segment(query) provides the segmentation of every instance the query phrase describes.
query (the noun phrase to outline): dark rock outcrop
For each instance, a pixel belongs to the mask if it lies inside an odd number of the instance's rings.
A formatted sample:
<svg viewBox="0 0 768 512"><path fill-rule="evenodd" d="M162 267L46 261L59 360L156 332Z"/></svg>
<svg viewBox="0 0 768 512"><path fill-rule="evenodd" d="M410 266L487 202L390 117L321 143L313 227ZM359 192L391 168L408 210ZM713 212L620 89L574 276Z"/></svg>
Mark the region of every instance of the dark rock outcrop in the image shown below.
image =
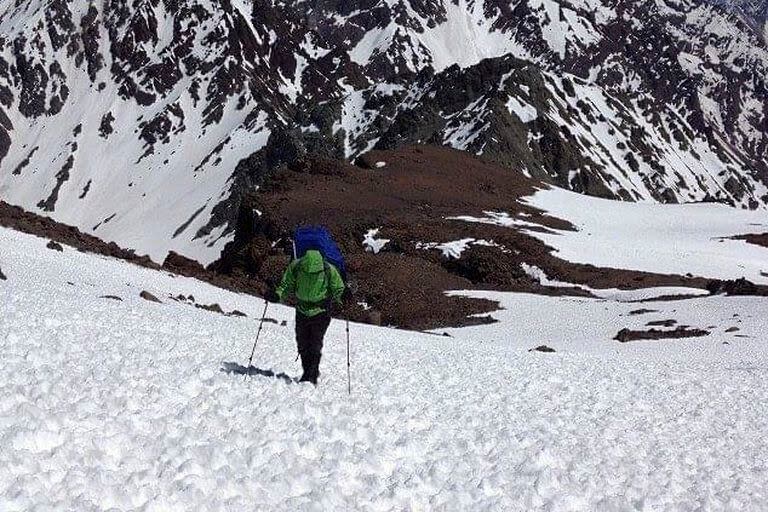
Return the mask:
<svg viewBox="0 0 768 512"><path fill-rule="evenodd" d="M556 350L552 348L545 345L541 345L534 348L529 349L528 351L530 352L534 352L534 351L538 352L549 353L554 353L557 351Z"/></svg>
<svg viewBox="0 0 768 512"><path fill-rule="evenodd" d="M205 268L198 262L171 251L166 257L162 265L163 268L177 274L183 275L189 277L196 277L205 273Z"/></svg>
<svg viewBox="0 0 768 512"><path fill-rule="evenodd" d="M63 252L64 249L63 249L62 245L54 241L49 241L46 247L49 249L60 252Z"/></svg>
<svg viewBox="0 0 768 512"><path fill-rule="evenodd" d="M653 327L657 326L662 327L670 328L675 326L677 323L677 321L673 319L669 319L665 320L651 321L646 324L646 326Z"/></svg>
<svg viewBox="0 0 768 512"><path fill-rule="evenodd" d="M642 308L637 310L633 310L628 313L630 315L640 315L654 313L658 312L658 310L655 310Z"/></svg>
<svg viewBox="0 0 768 512"><path fill-rule="evenodd" d="M162 301L156 297L156 296L149 292L145 290L141 292L140 293L140 297L143 299L151 302L162 303Z"/></svg>
<svg viewBox="0 0 768 512"><path fill-rule="evenodd" d="M733 238L744 240L751 244L756 245L763 247L768 248L768 233L761 234L750 234L738 236Z"/></svg>
<svg viewBox="0 0 768 512"><path fill-rule="evenodd" d="M733 280L712 280L707 286L707 290L712 294L723 294L731 296L747 295L758 296L768 296L768 286L758 285L744 278Z"/></svg>
<svg viewBox="0 0 768 512"><path fill-rule="evenodd" d="M644 330L632 330L628 328L621 329L613 339L623 343L633 341L644 340L678 339L682 338L701 337L711 334L707 330L695 328L690 328L687 326L679 326L673 330L660 330L656 329Z"/></svg>
<svg viewBox="0 0 768 512"><path fill-rule="evenodd" d="M195 307L199 309L203 309L204 310L221 314L224 314L224 312L219 304L215 303L213 304L208 305L200 304L195 304Z"/></svg>

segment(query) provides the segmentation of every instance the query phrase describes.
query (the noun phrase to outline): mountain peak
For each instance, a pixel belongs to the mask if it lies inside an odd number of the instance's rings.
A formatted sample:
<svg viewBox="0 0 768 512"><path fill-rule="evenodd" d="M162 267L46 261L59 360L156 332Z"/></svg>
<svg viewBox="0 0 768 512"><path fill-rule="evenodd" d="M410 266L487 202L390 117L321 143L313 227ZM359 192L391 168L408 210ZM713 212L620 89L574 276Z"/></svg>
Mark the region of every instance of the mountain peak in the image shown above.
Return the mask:
<svg viewBox="0 0 768 512"><path fill-rule="evenodd" d="M519 173L583 193L622 200L671 202L716 201L748 209L768 205L767 104L768 49L758 29L765 20L764 5L680 0L665 2L588 2L469 0L313 2L146 0L129 5L100 1L17 2L0 12L0 188L1 198L161 259L170 250L210 263L232 237L237 205L271 170L305 154L352 160L370 150L425 143L463 149Z"/></svg>

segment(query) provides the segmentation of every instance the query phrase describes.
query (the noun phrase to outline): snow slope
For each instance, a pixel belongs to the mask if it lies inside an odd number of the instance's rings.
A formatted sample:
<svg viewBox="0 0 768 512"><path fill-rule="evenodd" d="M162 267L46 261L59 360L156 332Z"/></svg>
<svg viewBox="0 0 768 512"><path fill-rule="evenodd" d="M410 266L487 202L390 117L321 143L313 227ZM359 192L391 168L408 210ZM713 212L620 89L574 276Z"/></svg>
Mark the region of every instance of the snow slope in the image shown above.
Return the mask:
<svg viewBox="0 0 768 512"><path fill-rule="evenodd" d="M0 228L0 264L8 279L0 282L0 510L375 510L764 510L768 505L768 452L764 440L768 430L764 300L717 297L670 303L654 302L651 307L693 325L718 325L711 336L690 340L620 344L609 340L618 328L641 326L648 318L624 316L633 305L603 300L498 295L506 309L495 314L502 323L454 331L447 337L352 325L352 396L347 396L343 323L334 321L326 340L320 387L285 383L279 378L226 373L221 367L246 364L263 304L257 299L220 290L203 283L64 248L63 253L45 249L45 240ZM258 368L297 375L290 309L273 305L267 315L289 324L267 323L253 361ZM193 295L198 304L219 303L225 311L244 310L249 318L228 317L168 299L180 293ZM544 342L556 347L557 354L528 353L527 349ZM142 289L157 295L162 305L138 298ZM742 328L736 333L723 332L730 325Z"/></svg>
<svg viewBox="0 0 768 512"><path fill-rule="evenodd" d="M525 202L559 218L566 219L576 227L577 231L547 231L533 230L527 231L558 250L558 256L569 261L609 267L682 275L689 273L709 278L732 279L744 277L757 283L768 283L768 252L765 248L729 238L739 235L768 232L768 213L763 210L754 211L740 210L717 204L660 205L656 204L620 202L585 196L554 188L539 191ZM512 225L526 225L515 219L505 219Z"/></svg>

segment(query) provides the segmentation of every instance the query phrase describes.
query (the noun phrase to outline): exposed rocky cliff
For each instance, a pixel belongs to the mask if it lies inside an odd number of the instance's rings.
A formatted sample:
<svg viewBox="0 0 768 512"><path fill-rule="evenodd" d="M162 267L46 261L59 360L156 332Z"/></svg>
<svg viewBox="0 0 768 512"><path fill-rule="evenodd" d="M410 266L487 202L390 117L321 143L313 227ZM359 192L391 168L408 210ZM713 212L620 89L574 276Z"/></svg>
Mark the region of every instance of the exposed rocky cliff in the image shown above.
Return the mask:
<svg viewBox="0 0 768 512"><path fill-rule="evenodd" d="M744 8L695 0L614 2L555 0L380 0L279 2L264 0L136 0L130 1L14 0L0 12L0 198L162 259L170 249L207 263L216 259L225 243L231 240L239 204L270 173L306 154L353 159L373 148L387 149L421 141L466 150L520 173L584 193L614 198L668 202L717 201L753 209L768 204L767 49L759 28L759 7L747 16Z"/></svg>

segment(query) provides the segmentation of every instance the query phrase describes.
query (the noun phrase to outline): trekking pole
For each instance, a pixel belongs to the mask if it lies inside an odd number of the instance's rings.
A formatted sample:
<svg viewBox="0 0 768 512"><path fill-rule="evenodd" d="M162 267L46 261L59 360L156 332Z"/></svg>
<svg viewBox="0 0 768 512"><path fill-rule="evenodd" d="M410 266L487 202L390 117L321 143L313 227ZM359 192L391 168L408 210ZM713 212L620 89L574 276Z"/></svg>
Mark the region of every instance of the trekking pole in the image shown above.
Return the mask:
<svg viewBox="0 0 768 512"><path fill-rule="evenodd" d="M348 381L348 394L351 395L351 381L350 358L350 336L349 321L347 318L346 323L347 349L347 359Z"/></svg>
<svg viewBox="0 0 768 512"><path fill-rule="evenodd" d="M251 366L253 357L254 356L255 350L263 325L266 315L269 304L269 301L265 299L265 304L262 316L257 333L253 348L249 360L248 365L246 368L246 372L244 377L248 377L248 372Z"/></svg>

